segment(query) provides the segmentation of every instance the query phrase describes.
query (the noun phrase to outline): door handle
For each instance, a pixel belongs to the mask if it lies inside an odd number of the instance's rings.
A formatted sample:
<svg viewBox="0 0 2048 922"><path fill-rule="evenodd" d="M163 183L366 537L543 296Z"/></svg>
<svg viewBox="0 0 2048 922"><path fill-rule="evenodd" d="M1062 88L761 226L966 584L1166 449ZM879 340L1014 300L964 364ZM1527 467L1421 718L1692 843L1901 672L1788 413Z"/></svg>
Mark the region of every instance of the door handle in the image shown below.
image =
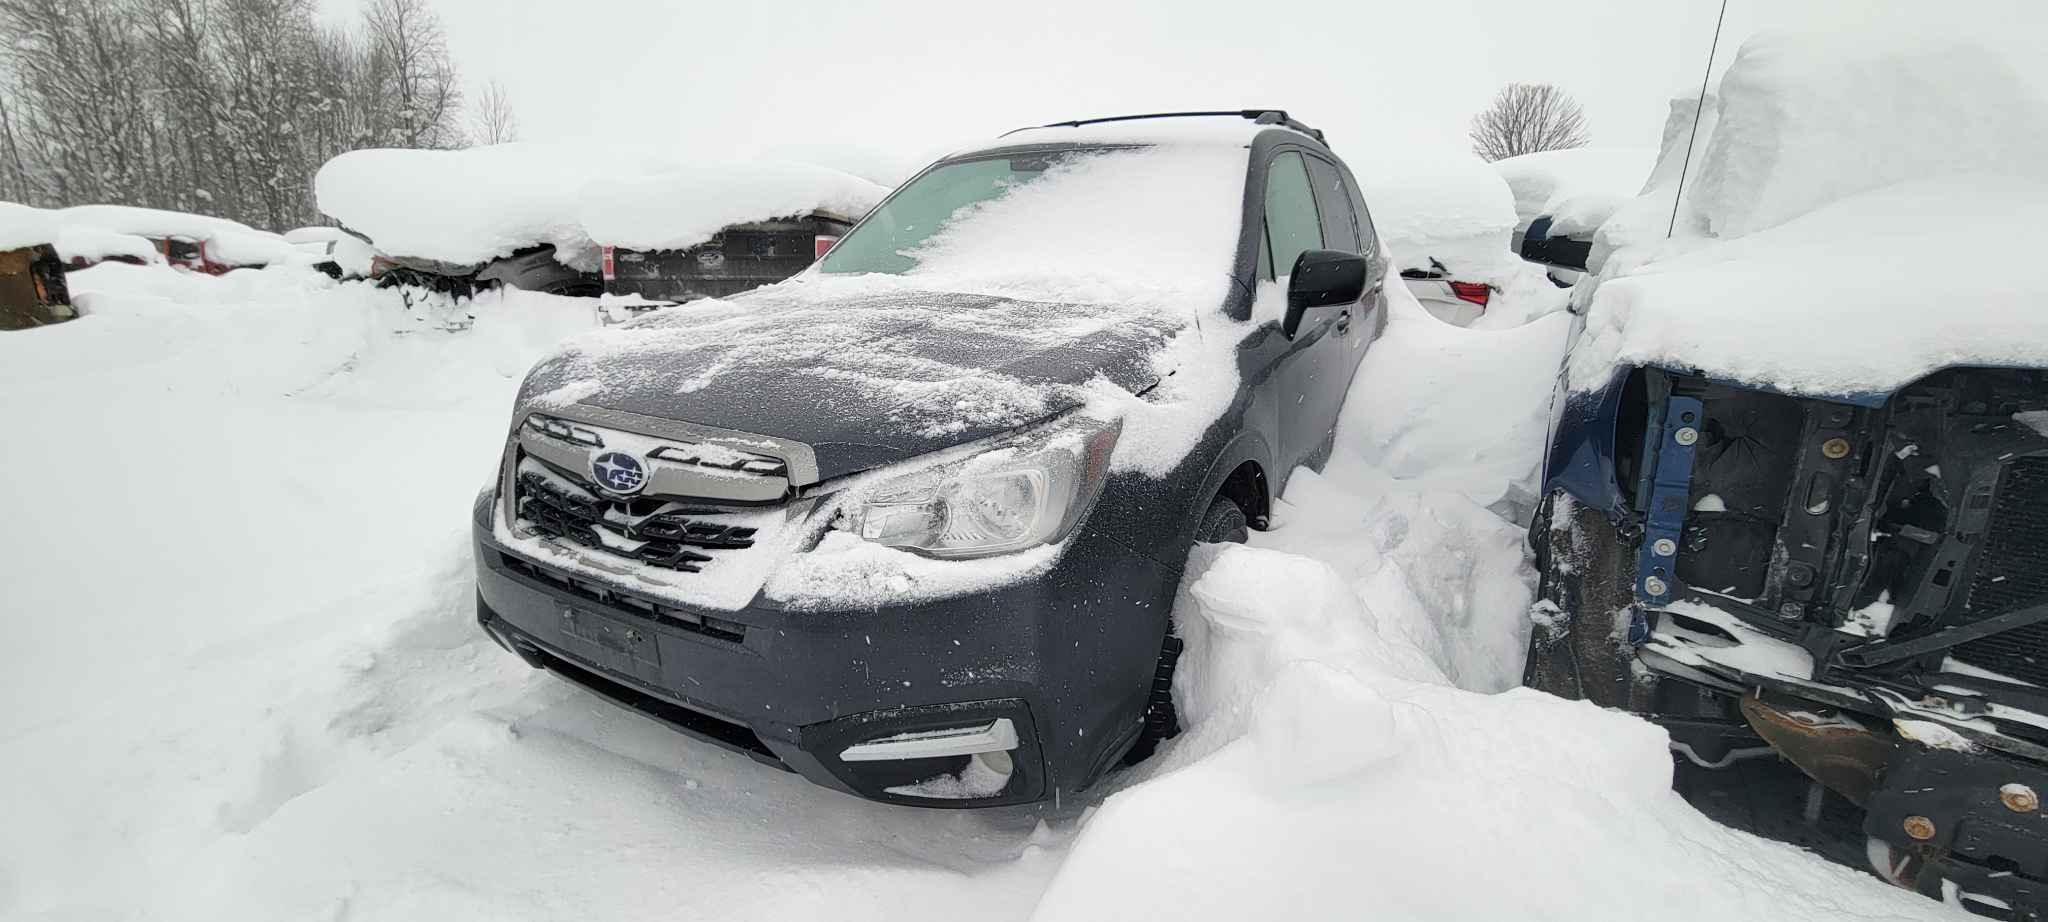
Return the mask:
<svg viewBox="0 0 2048 922"><path fill-rule="evenodd" d="M1348 332L1351 322L1351 312L1347 309L1340 312L1335 323L1336 329L1340 334Z"/></svg>

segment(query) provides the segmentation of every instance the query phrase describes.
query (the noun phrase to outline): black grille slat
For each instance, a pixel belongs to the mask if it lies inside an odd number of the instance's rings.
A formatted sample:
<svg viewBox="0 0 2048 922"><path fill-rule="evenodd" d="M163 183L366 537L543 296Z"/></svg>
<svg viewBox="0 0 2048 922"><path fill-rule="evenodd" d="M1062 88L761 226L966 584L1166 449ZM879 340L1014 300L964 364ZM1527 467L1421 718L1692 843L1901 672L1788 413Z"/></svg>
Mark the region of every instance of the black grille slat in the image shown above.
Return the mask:
<svg viewBox="0 0 2048 922"><path fill-rule="evenodd" d="M1989 617L2048 600L2048 458L2015 459L2002 472L1986 533L1973 563L1972 575L1965 606L1972 617ZM2048 624L2034 624L1956 647L1955 658L1970 665L2048 687Z"/></svg>
<svg viewBox="0 0 2048 922"><path fill-rule="evenodd" d="M599 499L593 490L581 497L538 471L524 471L517 479L516 511L520 519L541 533L602 552L682 572L696 573L714 559L703 550L738 550L752 547L757 529L705 521L698 517L707 513L689 509L648 515L668 502L646 497L619 500ZM605 541L598 531L602 530L617 538L644 543L630 550Z"/></svg>

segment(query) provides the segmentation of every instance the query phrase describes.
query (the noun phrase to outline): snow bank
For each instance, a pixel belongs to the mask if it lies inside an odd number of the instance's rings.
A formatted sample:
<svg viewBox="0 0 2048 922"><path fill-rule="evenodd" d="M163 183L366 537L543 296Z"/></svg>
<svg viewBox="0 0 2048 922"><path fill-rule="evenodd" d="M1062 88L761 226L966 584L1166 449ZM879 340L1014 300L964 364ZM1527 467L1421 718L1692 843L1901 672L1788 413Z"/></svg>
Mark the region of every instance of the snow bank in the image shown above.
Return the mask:
<svg viewBox="0 0 2048 922"><path fill-rule="evenodd" d="M2048 243L2048 105L1984 49L1936 40L1859 32L1827 37L1769 35L1749 42L1730 67L1703 123L1673 239L1665 240L1691 114L1676 106L1650 189L1601 228L1593 256L1600 276L1573 296L1587 307L1586 336L1571 360L1571 382L1582 389L1600 385L1616 363L1679 367L1792 392L1826 395L1885 393L1943 367L1961 364L2048 364L2048 318L2037 309L2037 288L2022 271ZM1908 136L1940 138L1939 144L1907 143Z"/></svg>
<svg viewBox="0 0 2048 922"><path fill-rule="evenodd" d="M689 165L641 176L598 178L581 191L578 214L588 236L601 243L633 249L686 249L706 241L726 225L823 212L855 222L888 194L887 188L847 173L807 163L754 161L742 163Z"/></svg>
<svg viewBox="0 0 2048 922"><path fill-rule="evenodd" d="M1639 195L1657 157L1657 151L1640 148L1616 147L1586 147L1573 149L1541 152L1502 159L1491 165L1507 183L1513 196L1518 227L1526 227L1535 217L1553 216L1552 233L1570 235L1594 231L1624 203Z"/></svg>
<svg viewBox="0 0 2048 922"><path fill-rule="evenodd" d="M1033 915L1046 920L1158 918L1216 920L1380 917L1410 920L1649 918L1724 922L1728 919L1831 920L1947 918L1948 909L1787 845L1761 841L1703 818L1670 789L1671 761L1663 731L1631 716L1520 689L1489 697L1448 687L1335 572L1311 561L1252 548L1228 548L1195 574L1177 613L1202 627L1190 634L1181 669L1204 686L1182 712L1192 725L1154 778L1111 797L1087 822Z"/></svg>
<svg viewBox="0 0 2048 922"><path fill-rule="evenodd" d="M1397 300L1387 336L1354 386L1328 477L1296 472L1276 532L1254 536L1254 547L1208 547L1192 562L1174 613L1187 644L1175 682L1186 731L1087 819L1032 917L1045 920L1160 918L1214 920L1380 917L1414 920L1633 918L1834 920L1943 918L1949 910L1787 845L1766 842L1708 821L1672 792L1667 735L1636 717L1517 688L1530 594L1519 523L1492 514L1471 498L1506 492L1491 479L1523 476L1534 446L1519 451L1520 462L1469 463L1503 429L1541 439L1543 365L1561 348L1557 319L1525 331L1493 332L1442 327L1406 298ZM1414 417L1387 425L1369 422L1400 400L1370 401L1382 384L1444 364L1463 371L1437 383L1465 395L1456 407L1465 431L1426 425L1455 399L1394 412Z"/></svg>

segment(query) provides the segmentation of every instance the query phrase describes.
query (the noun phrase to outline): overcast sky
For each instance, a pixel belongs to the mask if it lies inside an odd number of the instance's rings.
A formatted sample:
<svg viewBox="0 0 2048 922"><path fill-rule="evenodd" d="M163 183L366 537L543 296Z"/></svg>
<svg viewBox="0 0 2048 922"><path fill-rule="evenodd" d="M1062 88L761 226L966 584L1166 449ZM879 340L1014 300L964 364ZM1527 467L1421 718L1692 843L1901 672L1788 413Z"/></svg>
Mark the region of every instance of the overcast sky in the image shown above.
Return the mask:
<svg viewBox="0 0 2048 922"><path fill-rule="evenodd" d="M1464 149L1466 122L1505 81L1556 82L1583 103L1597 144L1655 146L1669 98L1697 94L1720 0L1253 0L1120 3L1109 0L806 2L611 0L433 0L467 87L495 78L508 88L527 140L632 140L703 148L710 157L813 146L871 151L875 160L914 167L942 150L1026 124L1122 112L1278 106L1325 130L1338 151L1359 162L1433 157ZM1762 28L1825 28L1877 19L1912 30L1946 29L1981 37L2035 77L2044 77L2036 44L2048 28L2048 0L1731 0L1718 63L1725 66L1744 37ZM356 0L322 0L336 16L353 10Z"/></svg>

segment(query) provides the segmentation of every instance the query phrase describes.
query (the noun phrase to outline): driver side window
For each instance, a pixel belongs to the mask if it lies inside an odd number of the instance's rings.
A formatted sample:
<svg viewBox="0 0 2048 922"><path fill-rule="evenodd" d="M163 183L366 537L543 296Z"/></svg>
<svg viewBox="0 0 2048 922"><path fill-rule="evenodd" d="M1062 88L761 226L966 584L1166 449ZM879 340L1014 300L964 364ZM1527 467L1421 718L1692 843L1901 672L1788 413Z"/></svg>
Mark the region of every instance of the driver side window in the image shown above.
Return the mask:
<svg viewBox="0 0 2048 922"><path fill-rule="evenodd" d="M1305 250L1324 248L1320 219L1311 183L1302 157L1298 152L1286 151L1275 157L1269 167L1265 199L1265 246L1261 254L1261 277L1270 280L1291 271L1298 256Z"/></svg>

